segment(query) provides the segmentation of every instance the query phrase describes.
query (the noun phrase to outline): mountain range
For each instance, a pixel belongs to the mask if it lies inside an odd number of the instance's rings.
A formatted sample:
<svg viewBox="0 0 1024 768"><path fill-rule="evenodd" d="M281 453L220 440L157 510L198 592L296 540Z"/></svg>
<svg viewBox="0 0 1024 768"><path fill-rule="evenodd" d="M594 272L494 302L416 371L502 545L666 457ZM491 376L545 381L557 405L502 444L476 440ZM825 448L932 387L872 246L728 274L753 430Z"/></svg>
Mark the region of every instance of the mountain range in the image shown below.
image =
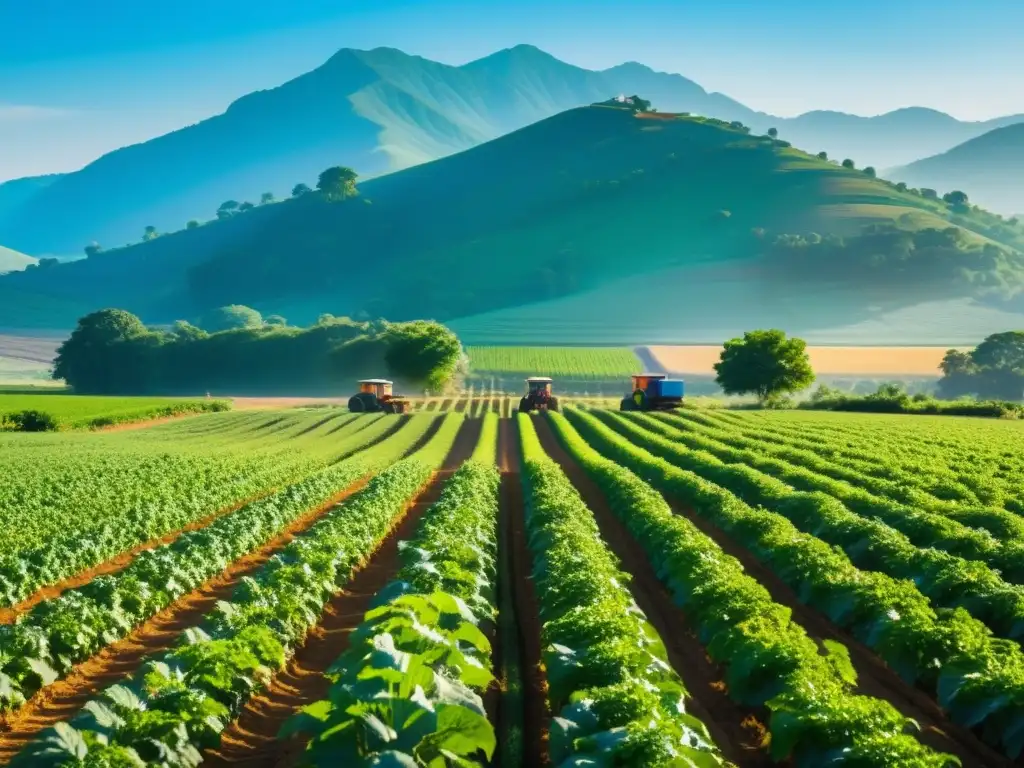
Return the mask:
<svg viewBox="0 0 1024 768"><path fill-rule="evenodd" d="M180 230L189 219L209 220L223 200L257 200L265 191L284 198L296 183L314 184L319 172L331 165L346 164L368 179L457 153L563 111L623 93L639 93L663 111L684 112L741 122L759 133L773 127L796 146L877 167L898 166L945 150L997 128L1024 121L1024 114L970 124L933 110L910 108L871 118L835 112L813 112L793 118L780 118L753 110L722 94L711 93L681 75L657 72L634 61L602 71L589 71L561 61L536 48L526 45L507 49L456 68L388 48L366 51L343 49L318 68L280 86L242 96L222 114L149 141L114 151L74 173L13 181L0 185L0 242L35 256L80 256L84 246L94 240L107 247L137 240L147 225L162 231Z"/></svg>
<svg viewBox="0 0 1024 768"><path fill-rule="evenodd" d="M941 154L923 159L887 173L889 177L901 180L913 185L947 190L956 189L967 192L973 202L1006 214L1013 214L1024 210L1024 124L1015 124L991 131Z"/></svg>
<svg viewBox="0 0 1024 768"><path fill-rule="evenodd" d="M323 313L398 320L427 316L450 322L468 342L588 342L721 341L723 334L766 325L801 333L848 327L927 302L966 301L987 307L984 322L1010 315L1006 299L1024 290L1024 228L976 208L960 206L878 179L869 171L841 166L739 125L715 119L595 105L566 111L465 151L360 183L358 195L337 201L311 192L137 244L0 278L0 327L69 328L87 311L111 305L135 312L150 324L196 319L214 307L240 302L304 325ZM960 331L963 313L927 325L932 341L943 344Z"/></svg>

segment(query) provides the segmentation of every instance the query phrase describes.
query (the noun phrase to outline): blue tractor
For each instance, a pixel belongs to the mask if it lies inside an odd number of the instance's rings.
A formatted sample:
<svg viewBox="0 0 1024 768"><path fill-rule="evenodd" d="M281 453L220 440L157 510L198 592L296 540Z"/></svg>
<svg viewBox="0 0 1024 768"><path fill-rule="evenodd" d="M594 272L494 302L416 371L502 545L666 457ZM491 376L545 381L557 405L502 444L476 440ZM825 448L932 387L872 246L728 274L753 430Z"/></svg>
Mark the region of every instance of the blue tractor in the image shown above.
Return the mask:
<svg viewBox="0 0 1024 768"><path fill-rule="evenodd" d="M684 381L677 379L668 379L666 374L643 373L632 376L632 393L623 398L620 404L620 411L636 411L667 410L679 407L682 403L684 392Z"/></svg>

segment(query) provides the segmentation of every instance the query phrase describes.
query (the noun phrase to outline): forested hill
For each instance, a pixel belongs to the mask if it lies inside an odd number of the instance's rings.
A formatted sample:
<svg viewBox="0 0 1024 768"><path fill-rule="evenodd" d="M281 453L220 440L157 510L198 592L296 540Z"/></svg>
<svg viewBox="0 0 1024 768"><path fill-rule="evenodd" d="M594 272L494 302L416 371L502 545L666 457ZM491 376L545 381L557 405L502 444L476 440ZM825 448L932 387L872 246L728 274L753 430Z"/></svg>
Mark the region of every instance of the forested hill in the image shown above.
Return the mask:
<svg viewBox="0 0 1024 768"><path fill-rule="evenodd" d="M870 169L850 168L806 154L770 137L751 135L742 125L697 118L592 107L569 111L463 153L361 184L358 197L329 203L315 192L123 249L95 254L88 259L0 278L0 326L70 327L84 308L121 306L154 323L193 317L212 307L240 302L305 323L322 312L399 319L430 316L443 320L575 294L626 278L680 268L740 263L756 266L757 279L795 290L821 282L890 289L897 302L1016 289L1023 273L1018 253L1024 231L963 202L949 203L875 179Z"/></svg>
<svg viewBox="0 0 1024 768"><path fill-rule="evenodd" d="M298 182L313 183L321 169L342 162L367 178L450 155L569 109L624 93L640 93L664 111L684 111L731 121L738 119L759 133L774 127L798 147L853 158L858 164L885 167L903 164L945 150L992 129L1024 120L1024 115L1008 116L984 123L961 122L941 112L919 108L903 109L871 118L821 110L787 119L757 112L723 94L711 93L682 75L657 72L635 61L597 72L574 66L531 46L519 44L456 68L389 48L341 50L317 68L276 87L243 95L220 114L167 134L108 153L74 173L0 183L0 243L35 256L77 257L93 241L109 248L139 239L148 225L161 232L179 229L189 220L206 220L226 200L257 203L266 192L284 198Z"/></svg>

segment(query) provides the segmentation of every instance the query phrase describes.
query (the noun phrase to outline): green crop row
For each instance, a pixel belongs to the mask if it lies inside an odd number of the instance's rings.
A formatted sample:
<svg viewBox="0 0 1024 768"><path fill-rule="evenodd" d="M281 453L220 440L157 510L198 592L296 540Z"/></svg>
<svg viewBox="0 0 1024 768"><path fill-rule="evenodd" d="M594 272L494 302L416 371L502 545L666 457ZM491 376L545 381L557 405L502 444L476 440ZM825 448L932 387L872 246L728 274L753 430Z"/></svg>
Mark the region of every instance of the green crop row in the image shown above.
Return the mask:
<svg viewBox="0 0 1024 768"><path fill-rule="evenodd" d="M445 456L455 435L443 425L420 451L382 471L362 490L324 516L236 589L230 600L220 602L201 627L188 630L176 648L90 701L70 723L61 723L47 731L14 758L10 766L124 765L159 764L191 768L203 761L200 750L218 746L222 730L237 715L253 693L267 685L274 671L283 668L290 655L318 620L328 599L345 585L388 534L411 500L438 467L421 459Z"/></svg>
<svg viewBox="0 0 1024 768"><path fill-rule="evenodd" d="M643 479L705 516L752 553L783 580L807 603L873 650L903 678L928 690L955 722L966 727L978 727L986 741L997 745L1013 759L1024 749L1024 731L1016 726L1024 719L1024 653L1016 642L992 637L991 631L961 608L935 610L913 583L855 568L846 553L800 531L781 514L748 506L733 492L749 493L757 483L769 484L772 479L745 472L743 467L727 467L710 455L689 451L648 433L627 419L615 419L616 431L590 415L572 411L571 420L598 449L637 472ZM674 451L672 463L647 451ZM732 492L717 482L732 484Z"/></svg>
<svg viewBox="0 0 1024 768"><path fill-rule="evenodd" d="M998 635L1018 640L1024 636L1024 587L1007 583L994 571L982 563L961 558L934 548L916 548L906 536L879 520L859 516L827 494L794 491L746 466L736 467L744 458L715 450L714 441L698 440L693 444L681 433L652 419L638 419L639 424L652 432L694 448L703 468L712 460L698 451L703 447L720 459L727 455L737 463L722 464L720 472L702 474L720 485L734 491L748 503L767 507L783 515L804 532L842 548L858 567L913 581L924 595L937 605L950 608L963 607ZM653 439L644 446L652 452L680 465L697 471L676 449Z"/></svg>
<svg viewBox="0 0 1024 768"><path fill-rule="evenodd" d="M400 459L425 432L430 422L420 419L359 457L334 465L269 497L251 503L212 522L209 526L183 534L170 544L140 553L126 568L114 574L97 577L84 586L68 590L56 598L42 602L13 625L0 626L0 711L19 706L32 694L66 674L72 666L87 659L107 645L121 639L151 617L228 567L233 561L262 546L303 513L321 506L361 477Z"/></svg>
<svg viewBox="0 0 1024 768"><path fill-rule="evenodd" d="M941 446L922 445L922 430L908 429L906 423L894 424L888 432L871 432L870 436L840 431L832 427L770 420L763 414L743 414L741 418L728 418L723 414L706 415L687 412L686 417L714 427L739 431L760 443L776 443L783 447L807 450L832 463L868 476L890 480L912 489L919 489L936 498L949 501L1003 506L1016 512L1023 511L1020 502L1016 499L1024 472L1024 465L1011 466L1007 442L1016 435L1007 424L992 424L1001 431L989 433L990 451L977 450L970 456L962 456ZM987 441L973 440L970 447L977 449Z"/></svg>
<svg viewBox="0 0 1024 768"><path fill-rule="evenodd" d="M349 647L328 672L332 684L327 697L305 708L285 725L281 738L297 732L312 737L299 761L299 766L374 765L446 765L459 760L458 765L481 765L478 754L490 759L496 747L495 727L488 721L480 694L492 684L490 644L479 625L495 616L496 538L499 475L494 465L471 461L464 464L447 482L439 500L427 512L414 538L401 546L403 565L393 582L378 593L362 624L352 633Z"/></svg>
<svg viewBox="0 0 1024 768"><path fill-rule="evenodd" d="M510 375L514 374L565 377L573 379L603 379L629 376L642 371L640 361L630 348L572 347L561 347L469 346L467 350L472 371L477 374Z"/></svg>
<svg viewBox="0 0 1024 768"><path fill-rule="evenodd" d="M0 554L0 605L14 605L41 587L58 582L138 545L217 511L238 500L257 497L309 474L324 465L324 460L233 452L219 457L208 453L175 455L155 451L132 457L121 451L101 454L95 464L88 463L89 454L62 458L60 471L48 475L44 466L33 470L13 461L30 476L11 481L11 485L34 490L15 518L46 521L47 527L64 522L65 530L34 538L38 544ZM395 424L380 419L364 428L351 422L329 440L336 457L353 453L385 434ZM83 509L95 508L94 492L104 483L116 488L96 495L124 510L120 515L104 514L83 532L75 523L76 515L61 513L80 499ZM3 500L13 506L18 498L12 493Z"/></svg>
<svg viewBox="0 0 1024 768"><path fill-rule="evenodd" d="M852 765L891 766L945 766L953 762L949 756L933 753L906 732L911 723L885 701L852 694L857 679L844 646L827 641L821 649L791 617L791 610L773 601L765 588L742 570L742 566L688 520L674 514L662 497L630 470L601 455L582 438L646 475L658 474L675 488L686 482L705 504L728 508L736 501L725 492L680 471L674 472L590 416L574 410L565 415L548 414L565 447L606 494L612 508L640 543L679 606L685 611L712 659L726 666L726 685L731 697L744 705L765 706L770 711L770 749L773 759L809 768L830 763L837 754Z"/></svg>
<svg viewBox="0 0 1024 768"><path fill-rule="evenodd" d="M526 522L533 563L531 574L536 588L542 626L543 657L552 712L559 713L552 721L549 749L554 765L701 766L721 765L723 761L704 724L686 712L684 683L669 665L661 639L639 611L625 585L628 580L600 538L594 518L564 473L543 451L529 416L517 415L522 440Z"/></svg>
<svg viewBox="0 0 1024 768"><path fill-rule="evenodd" d="M722 464L733 475L743 474L755 478L752 493L769 492L777 496L789 493L789 486L811 493L820 492L839 501L859 516L870 519L877 518L893 529L905 535L917 547L932 547L969 560L978 560L999 570L1007 580L1016 583L1024 582L1024 541L1017 539L1002 542L986 530L980 530L952 517L909 507L893 500L877 496L856 485L831 478L756 450L734 449L692 431L681 431L658 419L637 413L635 421L657 435L656 444L669 451L684 445L690 449L684 456L693 453L703 454L701 461ZM974 523L980 517L996 528L1001 517L1013 518L1012 512L963 508L963 516ZM622 417L606 414L605 419L617 422ZM774 489L764 482L769 477L775 481ZM1002 523L1012 527L1012 520Z"/></svg>

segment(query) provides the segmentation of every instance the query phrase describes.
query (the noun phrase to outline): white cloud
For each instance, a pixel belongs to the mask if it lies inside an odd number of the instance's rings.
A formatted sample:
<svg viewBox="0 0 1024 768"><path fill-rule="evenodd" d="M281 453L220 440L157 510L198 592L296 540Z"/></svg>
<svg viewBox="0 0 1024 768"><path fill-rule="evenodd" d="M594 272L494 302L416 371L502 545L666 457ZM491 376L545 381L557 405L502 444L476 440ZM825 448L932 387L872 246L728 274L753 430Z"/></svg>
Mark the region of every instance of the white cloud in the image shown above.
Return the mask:
<svg viewBox="0 0 1024 768"><path fill-rule="evenodd" d="M64 117L70 114L70 110L32 105L0 104L0 123L27 122Z"/></svg>

